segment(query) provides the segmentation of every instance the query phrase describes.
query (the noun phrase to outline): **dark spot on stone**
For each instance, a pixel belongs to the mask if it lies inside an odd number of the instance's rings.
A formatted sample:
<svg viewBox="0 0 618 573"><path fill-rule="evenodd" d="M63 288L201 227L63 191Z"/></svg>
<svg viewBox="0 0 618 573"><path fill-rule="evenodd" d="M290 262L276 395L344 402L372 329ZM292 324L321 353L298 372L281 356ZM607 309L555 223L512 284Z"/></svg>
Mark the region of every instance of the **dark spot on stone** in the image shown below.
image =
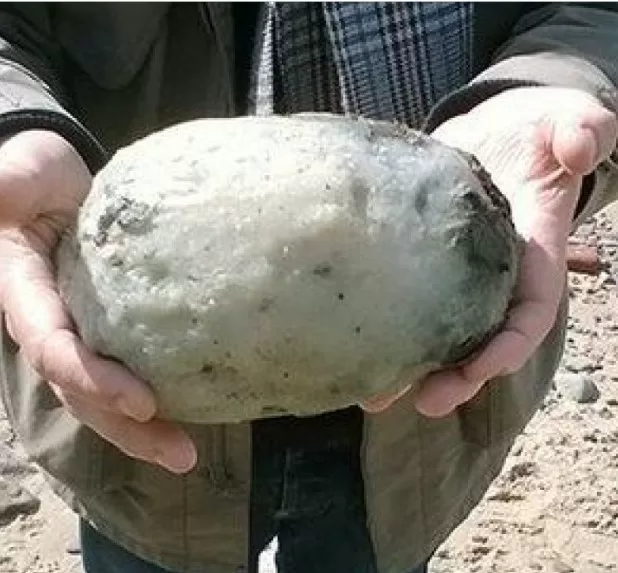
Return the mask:
<svg viewBox="0 0 618 573"><path fill-rule="evenodd" d="M191 322L193 325L197 325L199 321L197 317L193 317L191 318Z"/></svg>
<svg viewBox="0 0 618 573"><path fill-rule="evenodd" d="M341 389L338 385L334 384L330 384L328 387L328 390L330 394L335 396L341 394Z"/></svg>
<svg viewBox="0 0 618 573"><path fill-rule="evenodd" d="M124 197L120 197L110 205L107 206L97 222L97 233L93 240L96 246L100 247L107 241L109 229L116 221L122 230L128 233L140 234L147 231L152 228L152 216L155 209L152 205L140 202Z"/></svg>
<svg viewBox="0 0 618 573"><path fill-rule="evenodd" d="M495 324L487 333L471 335L460 343L449 349L447 356L448 363L452 364L456 364L469 357L472 353L481 348L499 331L501 324Z"/></svg>
<svg viewBox="0 0 618 573"><path fill-rule="evenodd" d="M325 190L330 191L331 189L331 185L328 183L326 183L325 186Z"/></svg>
<svg viewBox="0 0 618 573"><path fill-rule="evenodd" d="M201 367L200 372L205 373L210 373L214 371L214 365L211 363L206 363Z"/></svg>
<svg viewBox="0 0 618 573"><path fill-rule="evenodd" d="M362 218L365 219L367 215L367 211L369 192L370 192L365 182L360 179L355 179L351 191L354 207L357 215Z"/></svg>
<svg viewBox="0 0 618 573"><path fill-rule="evenodd" d="M502 193L495 184L491 176L474 155L461 151L458 152L464 156L470 168L481 184L486 194L493 206L501 212L505 219L510 220L512 215L509 201Z"/></svg>
<svg viewBox="0 0 618 573"><path fill-rule="evenodd" d="M122 197L106 207L97 222L97 232L93 240L96 246L99 247L103 245L107 241L109 229L118 218L124 209L126 209L130 204L130 200L124 197Z"/></svg>
<svg viewBox="0 0 618 573"><path fill-rule="evenodd" d="M119 267L123 265L124 261L122 257L116 253L112 254L109 260L110 265L113 267Z"/></svg>
<svg viewBox="0 0 618 573"><path fill-rule="evenodd" d="M422 185L418 189L414 199L414 207L418 214L422 216L425 212L427 207L428 201L428 197L429 191L426 185Z"/></svg>
<svg viewBox="0 0 618 573"><path fill-rule="evenodd" d="M238 392L234 391L227 393L226 396L227 399L238 400L239 396Z"/></svg>
<svg viewBox="0 0 618 573"><path fill-rule="evenodd" d="M211 250L210 246L204 246L203 249L203 251L208 252Z"/></svg>
<svg viewBox="0 0 618 573"><path fill-rule="evenodd" d="M214 345L218 345L219 343L218 339L214 339L213 342Z"/></svg>
<svg viewBox="0 0 618 573"><path fill-rule="evenodd" d="M502 273L508 272L510 270L510 266L508 263L504 262L503 262L499 264L499 272Z"/></svg>
<svg viewBox="0 0 618 573"><path fill-rule="evenodd" d="M266 312L274 303L274 298L270 297L264 297L261 301L258 307L259 312Z"/></svg>
<svg viewBox="0 0 618 573"><path fill-rule="evenodd" d="M463 199L475 210L480 211L484 208L480 196L476 192L468 191L462 195Z"/></svg>
<svg viewBox="0 0 618 573"><path fill-rule="evenodd" d="M327 262L324 262L317 265L313 270L313 274L324 278L331 274L333 268L331 264Z"/></svg>
<svg viewBox="0 0 618 573"><path fill-rule="evenodd" d="M288 379L289 377L289 373L286 371L283 372L283 377L284 379Z"/></svg>
<svg viewBox="0 0 618 573"><path fill-rule="evenodd" d="M355 329L354 328L356 334L360 334L361 332L361 328L360 326L356 326Z"/></svg>
<svg viewBox="0 0 618 573"><path fill-rule="evenodd" d="M225 353L225 357L229 359L232 358L232 355L230 351L226 351Z"/></svg>
<svg viewBox="0 0 618 573"><path fill-rule="evenodd" d="M119 213L118 220L118 225L124 232L132 234L141 234L146 232L151 229L153 225L152 221L154 213L154 207L146 203L130 200L128 206Z"/></svg>
<svg viewBox="0 0 618 573"><path fill-rule="evenodd" d="M280 414L280 415L284 415L288 413L286 409L278 406L272 405L266 405L261 408L261 411L262 415L271 415L269 416Z"/></svg>
<svg viewBox="0 0 618 573"><path fill-rule="evenodd" d="M340 292L337 296L339 300L344 300L345 296L344 293Z"/></svg>

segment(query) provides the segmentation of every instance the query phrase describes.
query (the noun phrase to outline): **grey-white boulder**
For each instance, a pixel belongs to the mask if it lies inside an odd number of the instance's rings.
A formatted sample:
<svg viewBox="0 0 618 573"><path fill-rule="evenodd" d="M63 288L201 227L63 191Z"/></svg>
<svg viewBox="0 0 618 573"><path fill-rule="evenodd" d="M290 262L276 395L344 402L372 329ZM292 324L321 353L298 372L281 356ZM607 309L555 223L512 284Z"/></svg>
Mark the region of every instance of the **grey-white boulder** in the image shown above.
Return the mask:
<svg viewBox="0 0 618 573"><path fill-rule="evenodd" d="M99 174L81 210L76 228L63 239L58 255L58 284L83 339L94 351L118 359L153 385L163 417L196 422L231 422L286 414L307 415L343 407L380 393L396 391L441 366L462 360L502 323L517 275L519 243L511 222L508 204L474 158L399 125L325 115L305 116L200 120L175 126L149 136L118 152Z"/></svg>

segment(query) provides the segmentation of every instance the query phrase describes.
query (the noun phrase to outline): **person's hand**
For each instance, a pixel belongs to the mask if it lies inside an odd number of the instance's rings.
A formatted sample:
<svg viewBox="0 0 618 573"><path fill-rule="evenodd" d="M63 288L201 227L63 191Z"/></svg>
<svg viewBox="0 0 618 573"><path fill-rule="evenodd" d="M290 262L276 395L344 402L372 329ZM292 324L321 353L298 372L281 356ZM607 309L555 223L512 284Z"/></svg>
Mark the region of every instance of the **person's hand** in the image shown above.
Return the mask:
<svg viewBox="0 0 618 573"><path fill-rule="evenodd" d="M156 408L154 397L148 386L116 362L103 359L90 352L76 334L56 289L52 255L63 229L74 220L79 206L90 188L91 177L84 163L73 147L60 136L48 131L27 131L11 137L0 146L0 308L4 313L8 332L20 347L25 357L43 379L47 380L54 393L71 414L130 456L160 465L174 472L181 473L190 470L196 462L195 448L187 435L177 426L155 418Z"/></svg>
<svg viewBox="0 0 618 573"><path fill-rule="evenodd" d="M460 367L439 371L428 376L413 397L417 410L429 417L442 417L473 397L489 379L515 372L521 368L539 346L554 323L565 282L567 238L570 233L583 176L589 173L612 152L617 140L617 118L594 98L579 90L565 88L525 87L506 91L483 102L468 113L445 122L432 135L443 142L474 154L489 172L497 185L510 201L515 227L526 242L521 262L520 275L512 305L502 328L483 349ZM362 406L370 412L382 411L406 393L397 396L372 400Z"/></svg>

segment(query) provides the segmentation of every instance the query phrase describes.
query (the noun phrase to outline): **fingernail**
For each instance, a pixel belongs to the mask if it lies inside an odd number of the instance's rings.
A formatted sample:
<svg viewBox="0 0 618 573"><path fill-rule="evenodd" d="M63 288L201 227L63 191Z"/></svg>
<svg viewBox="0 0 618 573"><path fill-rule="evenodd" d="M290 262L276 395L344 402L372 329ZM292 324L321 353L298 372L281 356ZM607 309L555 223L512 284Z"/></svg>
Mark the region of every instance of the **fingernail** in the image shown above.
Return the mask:
<svg viewBox="0 0 618 573"><path fill-rule="evenodd" d="M118 399L118 407L123 414L137 421L144 422L151 419L154 416L156 409L150 400L136 399L130 400L127 396L123 396Z"/></svg>
<svg viewBox="0 0 618 573"><path fill-rule="evenodd" d="M180 440L177 440L163 451L160 454L157 458L157 463L173 473L185 473L191 470L197 462L197 453L194 444L189 438L186 437Z"/></svg>

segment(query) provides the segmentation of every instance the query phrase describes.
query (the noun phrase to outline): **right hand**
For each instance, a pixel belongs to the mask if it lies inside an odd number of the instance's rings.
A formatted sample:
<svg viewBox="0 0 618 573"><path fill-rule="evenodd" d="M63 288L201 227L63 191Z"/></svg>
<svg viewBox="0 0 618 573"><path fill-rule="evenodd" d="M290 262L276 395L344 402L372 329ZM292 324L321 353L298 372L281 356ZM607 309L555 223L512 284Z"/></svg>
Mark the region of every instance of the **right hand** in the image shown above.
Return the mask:
<svg viewBox="0 0 618 573"><path fill-rule="evenodd" d="M52 131L32 131L20 132L0 145L0 308L4 313L8 331L37 373L47 381L56 396L72 415L129 456L162 466L175 473L188 472L196 464L196 449L188 435L176 425L155 418L156 405L154 396L148 385L117 363L91 353L77 335L56 288L52 255L62 232L76 217L79 206L90 189L91 176L81 157L67 141Z"/></svg>

